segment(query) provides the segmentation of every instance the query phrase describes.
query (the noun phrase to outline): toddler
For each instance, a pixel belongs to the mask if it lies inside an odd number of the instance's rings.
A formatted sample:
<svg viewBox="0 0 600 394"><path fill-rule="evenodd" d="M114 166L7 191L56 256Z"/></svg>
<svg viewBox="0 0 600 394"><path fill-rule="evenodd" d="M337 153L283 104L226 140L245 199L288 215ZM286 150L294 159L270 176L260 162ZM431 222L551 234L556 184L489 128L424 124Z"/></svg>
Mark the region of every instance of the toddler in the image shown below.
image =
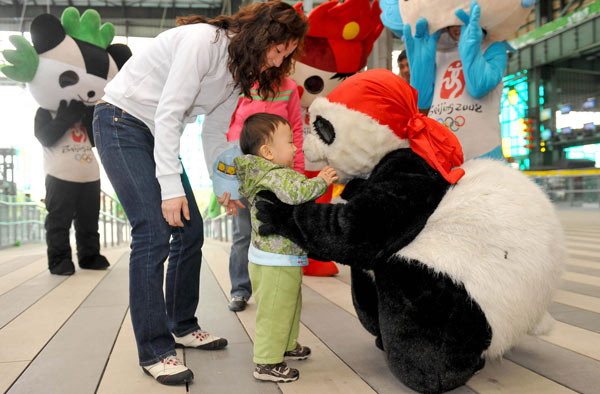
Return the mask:
<svg viewBox="0 0 600 394"><path fill-rule="evenodd" d="M310 355L310 348L299 345L297 341L302 300L301 296L302 266L309 264L304 250L289 240L279 235L260 236L258 230L261 224L256 218L256 194L262 190L271 190L283 202L295 205L314 200L325 193L328 186L338 179L335 170L327 165L316 178L309 179L292 169L296 148L289 122L280 116L266 113L258 113L246 118L240 137L240 148L245 155L235 158L236 172L240 182L240 194L247 199L250 207L252 229L250 246L248 254L250 279L257 306L253 360L256 364L253 374L256 379L278 382L290 382L299 379L299 370L287 367L285 360L304 360Z"/></svg>

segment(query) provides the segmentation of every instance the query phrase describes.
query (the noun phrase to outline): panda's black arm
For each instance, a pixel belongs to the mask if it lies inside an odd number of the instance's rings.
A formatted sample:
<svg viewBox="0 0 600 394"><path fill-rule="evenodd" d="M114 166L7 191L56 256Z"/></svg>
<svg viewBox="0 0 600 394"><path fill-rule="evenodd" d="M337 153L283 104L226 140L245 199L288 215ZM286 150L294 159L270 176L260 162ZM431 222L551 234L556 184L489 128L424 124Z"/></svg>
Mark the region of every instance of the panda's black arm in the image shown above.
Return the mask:
<svg viewBox="0 0 600 394"><path fill-rule="evenodd" d="M406 178L390 182L370 184L344 204L317 204L312 202L294 206L282 203L272 195L262 194L268 201L257 201L258 214L256 218L264 223L259 230L261 234L280 234L292 240L310 253L326 260L332 260L358 268L371 269L375 257L386 257L412 241L422 228L445 192L447 185L423 175L407 175Z"/></svg>
<svg viewBox="0 0 600 394"><path fill-rule="evenodd" d="M81 122L85 129L90 142L92 147L96 146L95 145L93 129L93 120L94 108L93 106L91 107L86 107L84 111L83 118L82 116Z"/></svg>
<svg viewBox="0 0 600 394"><path fill-rule="evenodd" d="M63 100L60 104L55 118L53 118L48 110L39 107L35 117L34 128L35 136L43 146L48 147L52 146L76 123L82 119L85 106L82 102L73 100L68 104Z"/></svg>

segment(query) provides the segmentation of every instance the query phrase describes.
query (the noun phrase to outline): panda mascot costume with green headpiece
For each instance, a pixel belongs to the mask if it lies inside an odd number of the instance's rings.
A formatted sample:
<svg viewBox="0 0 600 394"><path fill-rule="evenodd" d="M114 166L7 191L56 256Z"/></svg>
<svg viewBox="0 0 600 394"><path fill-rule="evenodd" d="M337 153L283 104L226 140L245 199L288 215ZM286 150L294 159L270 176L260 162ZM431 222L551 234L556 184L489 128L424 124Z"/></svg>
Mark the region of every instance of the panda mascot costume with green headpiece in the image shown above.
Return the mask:
<svg viewBox="0 0 600 394"><path fill-rule="evenodd" d="M390 369L403 384L419 392L432 393L447 391L462 385L491 358L499 358L525 334L540 334L549 330L554 322L547 310L562 273L565 253L561 227L552 205L541 189L524 175L497 160L479 159L463 162L462 149L455 134L438 122L417 112L417 91L390 71L374 69L349 77L325 97L317 98L310 107L312 129L304 142L305 155L311 160L326 160L347 185L341 196L347 203L286 205L269 192L258 193L264 200L257 203L260 234L280 234L292 240L315 257L334 261L351 266L353 302L361 324L376 337L375 344L385 352Z"/></svg>
<svg viewBox="0 0 600 394"><path fill-rule="evenodd" d="M87 10L81 17L77 9L70 7L63 12L61 20L50 14L43 14L33 19L30 30L33 46L22 36L16 35L9 38L16 50L3 50L3 55L10 64L3 65L1 70L8 78L25 83L40 106L35 116L35 136L43 146L46 193L45 201L48 213L45 223L49 269L51 273L59 275L70 275L74 273L69 236L69 229L74 221L79 267L87 269L106 269L109 265L107 259L100 254L98 223L100 204L100 176L99 167L92 151L94 145L92 127L94 105L103 95L104 87L131 55L129 48L123 44L109 45L115 34L114 25L107 23L101 25L100 16L95 10Z"/></svg>

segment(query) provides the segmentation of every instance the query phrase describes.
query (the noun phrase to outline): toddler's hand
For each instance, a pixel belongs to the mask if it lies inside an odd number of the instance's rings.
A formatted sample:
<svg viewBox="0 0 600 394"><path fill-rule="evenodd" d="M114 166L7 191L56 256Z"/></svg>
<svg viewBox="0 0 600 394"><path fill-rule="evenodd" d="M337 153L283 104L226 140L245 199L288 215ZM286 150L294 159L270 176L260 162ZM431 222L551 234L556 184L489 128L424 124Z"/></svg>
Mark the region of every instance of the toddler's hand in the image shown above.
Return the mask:
<svg viewBox="0 0 600 394"><path fill-rule="evenodd" d="M323 178L326 182L328 186L330 185L339 179L335 170L335 169L330 166L327 166L322 169L318 175L318 177L319 177Z"/></svg>

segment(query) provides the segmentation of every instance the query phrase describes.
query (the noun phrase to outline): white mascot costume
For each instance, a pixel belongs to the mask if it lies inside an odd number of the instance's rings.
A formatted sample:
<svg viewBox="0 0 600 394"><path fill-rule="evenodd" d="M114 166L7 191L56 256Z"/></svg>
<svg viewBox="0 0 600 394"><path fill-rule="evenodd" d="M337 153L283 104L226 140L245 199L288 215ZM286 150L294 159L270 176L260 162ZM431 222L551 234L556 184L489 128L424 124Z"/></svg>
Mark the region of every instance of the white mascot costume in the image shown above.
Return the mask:
<svg viewBox="0 0 600 394"><path fill-rule="evenodd" d="M383 0L382 5L382 22L404 40L411 74L411 84L418 92L418 108L447 127L457 135L462 146L465 160L480 157L504 159L501 147L501 131L498 119L503 86L502 81L507 60L507 51L514 50L504 41L512 36L525 21L533 6L535 0L451 0L437 1L413 0L409 1Z"/></svg>

